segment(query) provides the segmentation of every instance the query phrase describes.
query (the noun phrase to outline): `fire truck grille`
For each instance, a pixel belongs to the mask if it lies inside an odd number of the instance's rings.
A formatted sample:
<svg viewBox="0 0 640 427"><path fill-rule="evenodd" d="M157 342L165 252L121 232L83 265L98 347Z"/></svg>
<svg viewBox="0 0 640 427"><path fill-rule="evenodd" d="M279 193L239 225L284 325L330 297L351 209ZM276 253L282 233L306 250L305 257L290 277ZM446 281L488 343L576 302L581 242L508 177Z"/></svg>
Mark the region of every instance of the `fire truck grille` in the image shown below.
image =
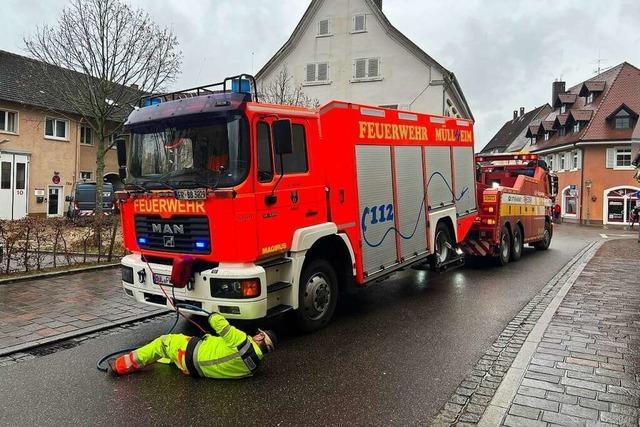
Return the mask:
<svg viewBox="0 0 640 427"><path fill-rule="evenodd" d="M211 252L211 243L208 220L207 217L180 217L169 219L163 219L158 216L135 216L135 223L137 243L141 249L146 249L167 252L176 252L188 254L207 254Z"/></svg>

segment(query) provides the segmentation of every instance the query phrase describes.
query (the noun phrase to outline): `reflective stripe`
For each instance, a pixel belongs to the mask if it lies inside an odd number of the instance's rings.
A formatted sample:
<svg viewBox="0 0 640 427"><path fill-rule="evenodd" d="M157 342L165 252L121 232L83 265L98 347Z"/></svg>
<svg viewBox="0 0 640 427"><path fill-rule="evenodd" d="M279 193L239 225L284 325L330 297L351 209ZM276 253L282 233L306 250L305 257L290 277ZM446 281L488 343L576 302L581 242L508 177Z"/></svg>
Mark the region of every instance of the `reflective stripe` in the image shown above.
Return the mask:
<svg viewBox="0 0 640 427"><path fill-rule="evenodd" d="M124 360L126 366L126 370L129 371L132 367L132 363L129 357L129 354L127 354L123 356L123 360Z"/></svg>
<svg viewBox="0 0 640 427"><path fill-rule="evenodd" d="M133 365L136 369L140 368L142 365L138 356L136 352L131 352L130 355Z"/></svg>
<svg viewBox="0 0 640 427"><path fill-rule="evenodd" d="M219 335L222 337L226 335L230 330L231 329L231 325L226 325L222 330Z"/></svg>
<svg viewBox="0 0 640 427"><path fill-rule="evenodd" d="M205 377L197 358L199 348L203 341L199 341L196 346L193 353L193 363L196 369L201 377Z"/></svg>
<svg viewBox="0 0 640 427"><path fill-rule="evenodd" d="M240 357L240 352L236 352L234 353L229 355L221 358L212 360L204 361L200 361L198 364L202 367L209 366L213 366L224 363L228 362L238 357Z"/></svg>

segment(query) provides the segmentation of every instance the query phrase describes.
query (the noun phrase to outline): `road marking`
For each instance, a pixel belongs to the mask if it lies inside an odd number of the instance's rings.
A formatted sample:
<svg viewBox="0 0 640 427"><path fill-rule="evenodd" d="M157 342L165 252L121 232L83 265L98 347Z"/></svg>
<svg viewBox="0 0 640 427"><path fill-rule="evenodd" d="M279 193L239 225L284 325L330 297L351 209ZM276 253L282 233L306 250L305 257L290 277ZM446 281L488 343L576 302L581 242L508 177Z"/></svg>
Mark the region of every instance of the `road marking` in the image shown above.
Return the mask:
<svg viewBox="0 0 640 427"><path fill-rule="evenodd" d="M601 232L600 236L605 239L609 237L605 234L602 234Z"/></svg>

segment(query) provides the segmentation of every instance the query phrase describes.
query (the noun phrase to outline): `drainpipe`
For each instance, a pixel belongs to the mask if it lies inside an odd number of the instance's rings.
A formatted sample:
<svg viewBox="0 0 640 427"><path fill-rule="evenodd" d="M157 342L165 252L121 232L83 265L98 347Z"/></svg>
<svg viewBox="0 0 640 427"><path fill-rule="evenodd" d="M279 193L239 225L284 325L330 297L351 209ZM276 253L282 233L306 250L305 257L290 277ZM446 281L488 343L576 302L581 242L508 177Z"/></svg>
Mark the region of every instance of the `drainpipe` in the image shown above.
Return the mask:
<svg viewBox="0 0 640 427"><path fill-rule="evenodd" d="M581 169L580 174L581 178L580 180L581 184L580 189L580 225L583 225L583 204L584 182L584 149L580 148L581 162ZM589 202L588 200L587 203Z"/></svg>

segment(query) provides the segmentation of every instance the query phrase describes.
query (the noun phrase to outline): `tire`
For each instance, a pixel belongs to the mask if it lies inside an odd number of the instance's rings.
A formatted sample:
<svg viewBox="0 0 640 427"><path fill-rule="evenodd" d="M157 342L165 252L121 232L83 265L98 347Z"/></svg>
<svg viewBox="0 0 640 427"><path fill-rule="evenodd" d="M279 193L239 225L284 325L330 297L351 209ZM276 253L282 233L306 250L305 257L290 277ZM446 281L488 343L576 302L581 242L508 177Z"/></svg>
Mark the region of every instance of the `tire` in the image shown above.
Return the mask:
<svg viewBox="0 0 640 427"><path fill-rule="evenodd" d="M511 249L511 261L517 261L521 258L524 245L523 240L523 235L520 226L516 224L514 227L513 231Z"/></svg>
<svg viewBox="0 0 640 427"><path fill-rule="evenodd" d="M499 266L503 266L509 263L510 259L511 251L511 236L508 227L504 225L501 232L501 244L500 244L498 256L496 257L496 261Z"/></svg>
<svg viewBox="0 0 640 427"><path fill-rule="evenodd" d="M437 224L434 240L434 254L435 266L438 267L444 264L451 258L452 252L449 246L453 246L450 234L449 229L445 223L441 222Z"/></svg>
<svg viewBox="0 0 640 427"><path fill-rule="evenodd" d="M538 250L547 250L549 247L551 242L553 231L551 223L548 221L545 222L544 236L542 240L538 241L533 244L534 248Z"/></svg>
<svg viewBox="0 0 640 427"><path fill-rule="evenodd" d="M331 319L335 311L338 297L338 290L337 277L333 267L330 263L322 259L316 259L311 261L303 267L299 288L299 305L296 314L298 328L303 332L312 332L320 329L327 325Z"/></svg>

